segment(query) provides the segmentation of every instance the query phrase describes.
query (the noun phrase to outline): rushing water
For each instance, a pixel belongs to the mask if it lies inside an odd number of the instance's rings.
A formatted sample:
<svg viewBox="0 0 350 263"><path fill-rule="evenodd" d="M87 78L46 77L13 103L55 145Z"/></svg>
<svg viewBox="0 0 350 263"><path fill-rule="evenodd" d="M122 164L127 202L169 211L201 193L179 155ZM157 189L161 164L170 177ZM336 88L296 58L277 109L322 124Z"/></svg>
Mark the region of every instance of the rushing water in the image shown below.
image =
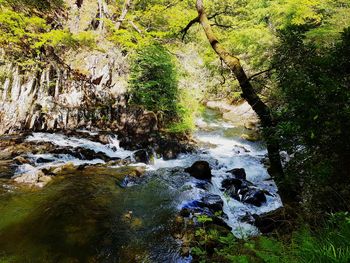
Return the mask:
<svg viewBox="0 0 350 263"><path fill-rule="evenodd" d="M240 218L247 213L259 214L276 209L281 205L276 186L270 178L261 162L266 152L263 144L247 142L239 137L245 128L223 121L217 112L208 109L198 121L199 129L195 135L203 149L197 153L182 155L177 159L166 161L156 158L153 165L135 164L131 166L145 166L147 172L145 178L138 183L128 184L124 177L129 173L128 167L111 167L99 166L105 161L98 159L88 161L76 158L67 154L53 154L28 155L31 163L17 167L17 174L34 172L38 169L61 165L71 161L74 165L89 164L85 169L68 171L62 176L57 177L52 183L40 190L18 188L4 182L3 187L6 191L0 190L0 260L11 262L189 262L191 258L182 258L178 252L181 245L171 235L172 222L177 212L190 201L198 199L209 192L220 196L224 202L224 212L228 217L227 222L236 236L258 235L258 231L254 226L241 222ZM267 203L260 207L244 204L226 196L220 189L222 180L228 176L226 171L234 168L245 168L248 180L252 182L258 187L269 191L272 195L267 197ZM132 152L121 149L116 138L110 138L110 143L105 145L82 138L69 137L59 134L36 133L27 138L27 142L46 141L61 146L74 148L82 147L114 157L124 158L132 156ZM212 183L206 191L197 186L199 181L183 172L183 168L198 160L205 160L211 164L213 176ZM45 163L38 162L39 158L46 158Z"/></svg>

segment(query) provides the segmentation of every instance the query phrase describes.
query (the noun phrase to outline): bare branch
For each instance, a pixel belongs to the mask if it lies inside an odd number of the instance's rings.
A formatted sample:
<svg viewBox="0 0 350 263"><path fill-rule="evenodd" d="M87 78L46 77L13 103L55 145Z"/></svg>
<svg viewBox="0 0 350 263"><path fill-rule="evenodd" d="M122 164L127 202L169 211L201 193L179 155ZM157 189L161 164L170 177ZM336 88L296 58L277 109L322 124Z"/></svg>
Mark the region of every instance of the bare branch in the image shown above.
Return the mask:
<svg viewBox="0 0 350 263"><path fill-rule="evenodd" d="M144 35L141 29L138 27L137 26L133 21L130 20L128 21L129 23L134 29L136 31L143 37L144 37Z"/></svg>
<svg viewBox="0 0 350 263"><path fill-rule="evenodd" d="M124 6L122 12L122 13L118 20L116 24L116 30L119 30L123 21L124 21L127 14L131 5L132 0L125 0Z"/></svg>
<svg viewBox="0 0 350 263"><path fill-rule="evenodd" d="M180 31L181 34L182 32L182 40L183 42L185 38L189 29L196 23L197 23L201 22L199 20L199 16L195 18L190 21L185 28ZM209 21L210 19L214 19L218 16L222 14L224 14L227 12L223 11L222 12L218 12L213 14L213 15L208 16ZM231 26L226 26L229 27ZM217 26L219 26L218 24ZM222 27L224 27L223 25Z"/></svg>
<svg viewBox="0 0 350 263"><path fill-rule="evenodd" d="M182 32L182 40L183 42L188 31L194 24L199 22L199 17L195 17L197 18L192 19L187 25L185 28L180 31L181 34Z"/></svg>
<svg viewBox="0 0 350 263"><path fill-rule="evenodd" d="M268 69L254 74L248 78L248 82L249 81L256 77L269 72L273 70L273 68Z"/></svg>

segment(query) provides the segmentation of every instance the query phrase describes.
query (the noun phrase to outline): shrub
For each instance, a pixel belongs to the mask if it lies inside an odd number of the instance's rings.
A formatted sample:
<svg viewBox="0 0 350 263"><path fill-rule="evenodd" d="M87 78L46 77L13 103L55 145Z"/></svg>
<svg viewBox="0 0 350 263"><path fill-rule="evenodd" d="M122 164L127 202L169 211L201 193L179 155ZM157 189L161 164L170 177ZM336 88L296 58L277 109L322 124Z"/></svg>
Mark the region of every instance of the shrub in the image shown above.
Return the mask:
<svg viewBox="0 0 350 263"><path fill-rule="evenodd" d="M177 107L178 97L178 85L175 65L169 52L162 46L158 44L152 44L139 49L132 63L131 70L130 83L131 102L138 105L142 105L145 109L156 112L163 112L165 117L169 120L173 120L178 118Z"/></svg>

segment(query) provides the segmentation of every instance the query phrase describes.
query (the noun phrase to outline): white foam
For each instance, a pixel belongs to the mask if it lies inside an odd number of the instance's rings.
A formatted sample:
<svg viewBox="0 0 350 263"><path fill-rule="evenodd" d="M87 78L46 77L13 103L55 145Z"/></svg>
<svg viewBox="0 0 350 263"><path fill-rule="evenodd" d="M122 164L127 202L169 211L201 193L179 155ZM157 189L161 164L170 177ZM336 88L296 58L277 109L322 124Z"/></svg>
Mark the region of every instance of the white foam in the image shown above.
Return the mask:
<svg viewBox="0 0 350 263"><path fill-rule="evenodd" d="M58 146L65 147L69 147L76 148L80 147L92 150L96 152L101 152L105 153L109 157L125 158L130 156L134 153L132 151L128 151L120 148L119 143L117 137L109 137L110 143L106 145L83 138L79 138L72 136L68 137L68 136L62 134L42 133L33 133L33 135L28 137L25 141L42 142L50 142Z"/></svg>

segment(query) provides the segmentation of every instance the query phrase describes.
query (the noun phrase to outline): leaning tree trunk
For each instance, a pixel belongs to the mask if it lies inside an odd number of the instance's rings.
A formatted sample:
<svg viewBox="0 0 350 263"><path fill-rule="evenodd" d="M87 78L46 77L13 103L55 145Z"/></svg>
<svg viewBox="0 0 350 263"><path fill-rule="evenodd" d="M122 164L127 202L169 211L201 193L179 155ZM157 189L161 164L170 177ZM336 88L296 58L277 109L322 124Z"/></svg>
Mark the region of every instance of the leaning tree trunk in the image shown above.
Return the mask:
<svg viewBox="0 0 350 263"><path fill-rule="evenodd" d="M276 137L273 120L269 107L260 99L250 82L238 58L228 52L219 42L212 29L204 9L203 0L197 0L196 5L198 13L198 19L213 49L230 69L237 79L241 88L243 97L250 105L256 113L261 121L264 131L264 135L267 143L268 157L269 157L271 166L269 172L273 176L279 181L283 175L283 170L280 159L278 139Z"/></svg>

